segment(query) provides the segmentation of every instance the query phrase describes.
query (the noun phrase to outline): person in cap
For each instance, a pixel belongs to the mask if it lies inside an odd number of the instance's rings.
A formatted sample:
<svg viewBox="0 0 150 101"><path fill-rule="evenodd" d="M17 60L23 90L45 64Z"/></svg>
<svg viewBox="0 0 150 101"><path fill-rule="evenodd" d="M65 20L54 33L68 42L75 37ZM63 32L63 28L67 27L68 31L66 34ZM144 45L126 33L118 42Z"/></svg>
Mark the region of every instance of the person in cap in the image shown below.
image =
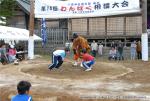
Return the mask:
<svg viewBox="0 0 150 101"><path fill-rule="evenodd" d="M74 64L72 65L77 66L78 64L78 59L81 58L81 51L82 49L86 49L87 53L88 52L90 51L90 47L87 40L81 36L80 36L76 33L74 33L73 36L73 45L72 46L74 54Z"/></svg>

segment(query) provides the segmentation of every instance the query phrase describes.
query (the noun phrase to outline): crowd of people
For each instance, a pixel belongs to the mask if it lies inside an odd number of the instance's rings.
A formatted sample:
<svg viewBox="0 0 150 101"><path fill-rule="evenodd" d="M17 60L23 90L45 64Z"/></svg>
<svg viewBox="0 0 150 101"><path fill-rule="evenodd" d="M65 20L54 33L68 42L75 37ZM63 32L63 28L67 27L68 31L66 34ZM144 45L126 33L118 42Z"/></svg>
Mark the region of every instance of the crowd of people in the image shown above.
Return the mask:
<svg viewBox="0 0 150 101"><path fill-rule="evenodd" d="M15 63L13 64L18 65L19 63L19 59L21 61L24 57L24 55L22 54L17 54L17 51L22 51L20 50L24 51L23 50L20 45L17 50L15 46L11 44L7 44L3 42L1 42L0 45L0 62L4 65L11 63Z"/></svg>
<svg viewBox="0 0 150 101"><path fill-rule="evenodd" d="M108 59L111 60L111 59L118 60L124 60L124 52L125 44L124 46L123 42L119 41L116 43L113 41L112 40L110 47L110 49L108 55ZM130 50L130 56L131 60L135 60L137 56L137 59L142 59L142 54L141 49L142 51L141 46L141 42L139 41L135 42L137 41L133 41L132 43L131 41ZM95 58L97 55L96 55L98 52L98 56L102 56L105 54L103 54L104 48L102 47L104 47L101 41L100 43L95 42L95 39L91 44L91 48L92 54Z"/></svg>

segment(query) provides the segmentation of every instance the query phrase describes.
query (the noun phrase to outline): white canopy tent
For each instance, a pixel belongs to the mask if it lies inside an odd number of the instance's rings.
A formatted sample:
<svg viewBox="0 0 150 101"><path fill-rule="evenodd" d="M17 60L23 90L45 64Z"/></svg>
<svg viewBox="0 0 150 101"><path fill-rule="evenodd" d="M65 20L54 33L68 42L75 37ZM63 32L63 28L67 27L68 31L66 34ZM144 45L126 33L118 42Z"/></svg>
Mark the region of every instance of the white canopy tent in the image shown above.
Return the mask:
<svg viewBox="0 0 150 101"><path fill-rule="evenodd" d="M28 41L29 39L29 31L25 29L15 28L14 27L0 26L0 40L11 40L24 41ZM38 36L34 34L33 39L35 40L39 40L39 41L43 39Z"/></svg>
<svg viewBox="0 0 150 101"><path fill-rule="evenodd" d="M3 40L8 42L16 40L14 41L28 41L28 43L33 43L30 45L28 44L28 57L29 59L33 59L34 57L34 42L35 40L39 41L43 41L41 40L43 39L38 36L34 34L32 34L34 35L29 37L29 31L25 29L15 28L14 27L0 26L0 40Z"/></svg>

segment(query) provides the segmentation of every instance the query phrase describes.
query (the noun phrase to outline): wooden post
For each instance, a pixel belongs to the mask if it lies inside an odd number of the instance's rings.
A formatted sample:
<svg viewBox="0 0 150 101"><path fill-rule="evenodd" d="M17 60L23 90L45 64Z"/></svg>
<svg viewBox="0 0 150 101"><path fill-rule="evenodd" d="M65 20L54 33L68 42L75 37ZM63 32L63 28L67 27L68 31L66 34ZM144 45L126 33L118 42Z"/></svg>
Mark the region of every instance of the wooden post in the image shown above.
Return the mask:
<svg viewBox="0 0 150 101"><path fill-rule="evenodd" d="M105 47L107 47L107 17L105 17Z"/></svg>
<svg viewBox="0 0 150 101"><path fill-rule="evenodd" d="M105 17L105 36L107 36L107 17Z"/></svg>
<svg viewBox="0 0 150 101"><path fill-rule="evenodd" d="M30 17L29 22L30 20L29 25L30 36L33 36L34 30L34 0L30 0Z"/></svg>
<svg viewBox="0 0 150 101"><path fill-rule="evenodd" d="M29 22L30 20L29 25L29 33L28 46L28 57L29 59L33 59L34 57L34 37L33 39L34 31L34 0L30 0L30 17Z"/></svg>
<svg viewBox="0 0 150 101"><path fill-rule="evenodd" d="M90 33L89 32L89 19L91 18L87 18L87 34L89 38Z"/></svg>
<svg viewBox="0 0 150 101"><path fill-rule="evenodd" d="M124 17L124 23L123 27L124 25L123 30L123 35L127 36L126 35L126 17Z"/></svg>
<svg viewBox="0 0 150 101"><path fill-rule="evenodd" d="M68 42L70 39L71 27L71 19L68 18Z"/></svg>
<svg viewBox="0 0 150 101"><path fill-rule="evenodd" d="M147 33L147 0L142 0L142 33Z"/></svg>
<svg viewBox="0 0 150 101"><path fill-rule="evenodd" d="M142 38L141 36L142 42L142 60L144 61L148 61L148 40L147 27L147 0L142 0Z"/></svg>

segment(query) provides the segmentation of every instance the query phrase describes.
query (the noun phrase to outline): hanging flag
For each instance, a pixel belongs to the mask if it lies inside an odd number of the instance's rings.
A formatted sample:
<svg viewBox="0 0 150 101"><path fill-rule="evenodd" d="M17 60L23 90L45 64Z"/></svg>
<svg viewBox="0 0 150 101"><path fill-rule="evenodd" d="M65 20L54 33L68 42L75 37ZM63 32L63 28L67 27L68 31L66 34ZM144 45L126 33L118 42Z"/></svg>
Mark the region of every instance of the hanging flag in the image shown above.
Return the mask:
<svg viewBox="0 0 150 101"><path fill-rule="evenodd" d="M42 46L44 46L46 44L47 40L47 36L46 27L46 23L45 18L42 18L41 21L41 32L42 42Z"/></svg>

